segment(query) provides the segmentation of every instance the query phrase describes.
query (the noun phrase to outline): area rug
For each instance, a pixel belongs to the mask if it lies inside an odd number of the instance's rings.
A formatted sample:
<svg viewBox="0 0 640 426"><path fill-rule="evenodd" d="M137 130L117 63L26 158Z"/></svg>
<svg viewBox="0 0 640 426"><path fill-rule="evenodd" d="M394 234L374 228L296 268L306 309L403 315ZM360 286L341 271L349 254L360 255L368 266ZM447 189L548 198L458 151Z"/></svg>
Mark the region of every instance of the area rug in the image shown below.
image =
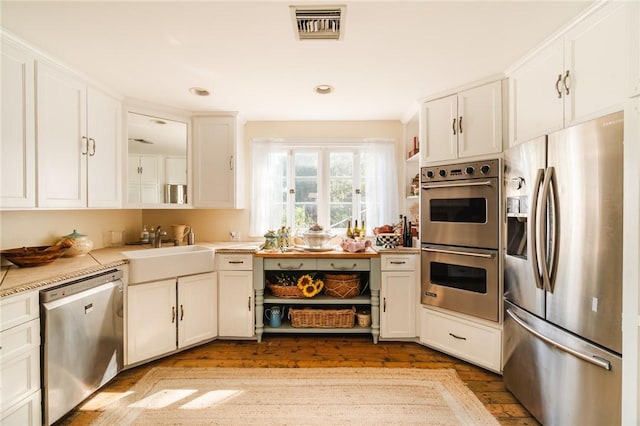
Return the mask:
<svg viewBox="0 0 640 426"><path fill-rule="evenodd" d="M498 423L452 369L324 368L180 368L158 367L151 370L135 385L127 396L107 407L93 425L263 425L398 425L402 424L425 425L498 425Z"/></svg>

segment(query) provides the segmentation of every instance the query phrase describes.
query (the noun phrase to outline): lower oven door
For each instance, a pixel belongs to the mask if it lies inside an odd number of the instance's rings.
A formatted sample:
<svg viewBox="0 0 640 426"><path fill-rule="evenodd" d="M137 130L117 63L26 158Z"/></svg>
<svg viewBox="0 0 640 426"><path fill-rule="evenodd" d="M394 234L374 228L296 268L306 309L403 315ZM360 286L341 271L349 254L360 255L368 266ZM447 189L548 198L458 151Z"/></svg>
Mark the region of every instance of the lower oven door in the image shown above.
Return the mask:
<svg viewBox="0 0 640 426"><path fill-rule="evenodd" d="M499 262L497 250L476 249L447 246L423 244L421 251L421 300L423 304L431 305L497 322L499 318Z"/></svg>

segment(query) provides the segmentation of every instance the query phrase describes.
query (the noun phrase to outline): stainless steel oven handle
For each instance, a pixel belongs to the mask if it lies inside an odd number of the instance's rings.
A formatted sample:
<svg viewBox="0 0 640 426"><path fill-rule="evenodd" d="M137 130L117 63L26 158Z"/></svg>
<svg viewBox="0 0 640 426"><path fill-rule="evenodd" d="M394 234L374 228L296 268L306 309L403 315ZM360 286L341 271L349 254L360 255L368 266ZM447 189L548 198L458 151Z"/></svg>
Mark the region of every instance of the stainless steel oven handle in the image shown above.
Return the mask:
<svg viewBox="0 0 640 426"><path fill-rule="evenodd" d="M493 186L493 183L490 181L483 181L479 182L457 183L451 183L429 184L423 184L421 188L425 190L432 189L447 188L462 187L485 186Z"/></svg>
<svg viewBox="0 0 640 426"><path fill-rule="evenodd" d="M439 253L459 255L469 256L490 259L496 256L492 253L483 253L469 252L450 250L443 249L425 248L420 249L423 251Z"/></svg>
<svg viewBox="0 0 640 426"><path fill-rule="evenodd" d="M582 353L559 343L546 336L530 327L526 322L519 317L510 309L506 309L506 313L519 325L527 331L541 340L548 344L574 356L580 359L593 364L606 370L611 370L611 363L608 361L599 357Z"/></svg>

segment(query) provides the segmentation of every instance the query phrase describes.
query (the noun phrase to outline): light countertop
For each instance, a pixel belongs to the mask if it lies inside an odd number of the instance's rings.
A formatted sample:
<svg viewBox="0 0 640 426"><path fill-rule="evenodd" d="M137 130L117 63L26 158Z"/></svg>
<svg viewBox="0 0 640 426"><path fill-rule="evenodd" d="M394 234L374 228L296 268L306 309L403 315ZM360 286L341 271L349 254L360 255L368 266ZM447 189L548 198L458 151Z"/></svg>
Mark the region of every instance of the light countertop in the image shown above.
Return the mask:
<svg viewBox="0 0 640 426"><path fill-rule="evenodd" d="M73 257L62 257L50 264L36 267L23 268L15 266L3 266L0 271L0 298L26 291L40 288L101 271L124 265L128 262L121 252L147 249L150 245L127 245L125 246L104 248L93 250L88 255ZM212 243L198 242L197 245L209 247L220 253L254 253L258 250L260 243L244 242L216 242Z"/></svg>

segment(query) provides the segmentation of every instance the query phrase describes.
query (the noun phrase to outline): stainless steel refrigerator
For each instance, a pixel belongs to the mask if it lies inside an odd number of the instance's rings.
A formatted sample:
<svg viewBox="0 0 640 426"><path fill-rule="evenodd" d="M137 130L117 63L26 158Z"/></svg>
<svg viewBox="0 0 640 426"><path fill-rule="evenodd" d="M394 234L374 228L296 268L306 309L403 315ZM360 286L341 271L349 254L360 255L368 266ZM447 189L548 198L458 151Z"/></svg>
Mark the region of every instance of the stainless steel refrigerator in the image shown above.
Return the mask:
<svg viewBox="0 0 640 426"><path fill-rule="evenodd" d="M546 425L618 425L621 420L622 314L622 260L623 112L618 112L516 146L505 153L506 235L504 271L505 293L503 372L505 385L540 422Z"/></svg>

